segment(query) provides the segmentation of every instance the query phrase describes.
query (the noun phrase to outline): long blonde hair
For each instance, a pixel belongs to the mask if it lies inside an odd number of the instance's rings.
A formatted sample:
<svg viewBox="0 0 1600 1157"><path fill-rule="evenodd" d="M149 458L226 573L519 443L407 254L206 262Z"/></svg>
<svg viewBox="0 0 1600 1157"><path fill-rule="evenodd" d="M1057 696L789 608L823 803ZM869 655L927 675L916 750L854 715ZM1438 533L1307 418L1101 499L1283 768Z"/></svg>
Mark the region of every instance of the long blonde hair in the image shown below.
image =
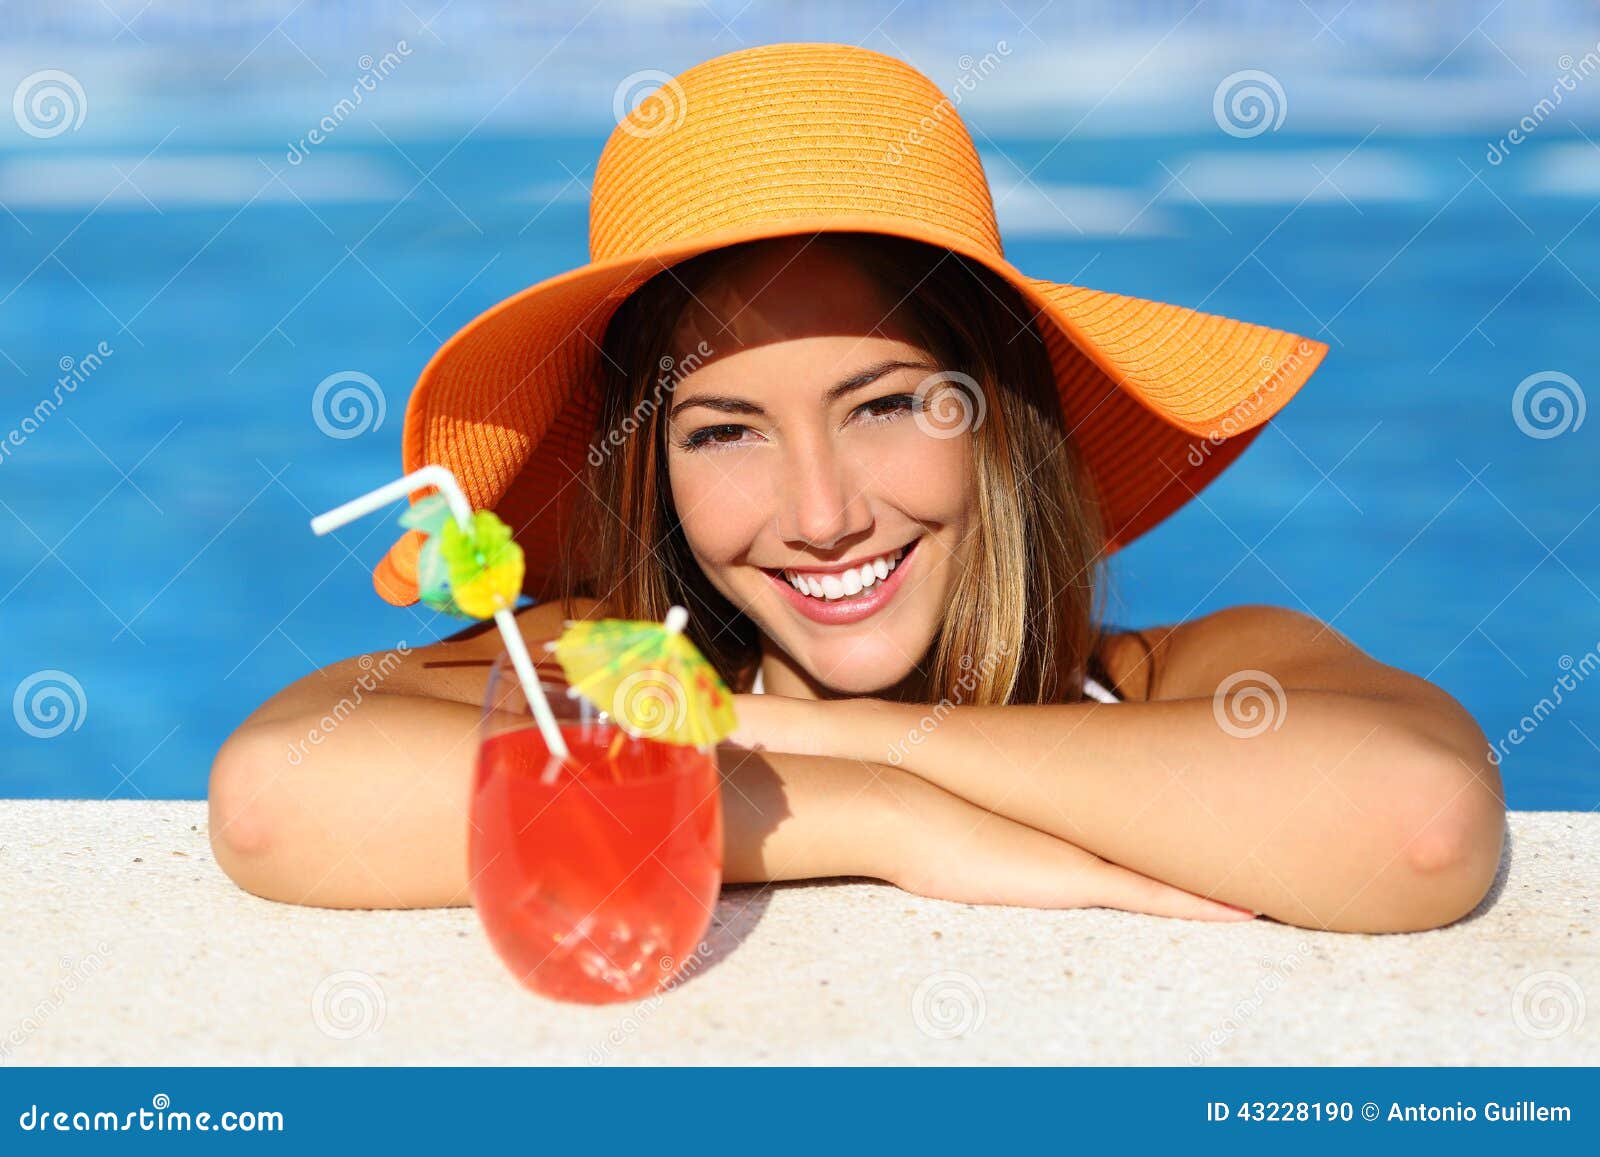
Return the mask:
<svg viewBox="0 0 1600 1157"><path fill-rule="evenodd" d="M998 276L956 254L905 239L871 234L827 233L812 242L836 248L881 283L942 367L970 376L982 391L971 432L977 512L962 568L935 639L895 696L912 702L986 704L1074 702L1081 699L1085 674L1105 680L1096 596L1101 589L1103 532L1100 508L1065 425L1049 357L1024 301ZM605 378L595 444L609 431L632 428L634 434L593 454L568 556L566 594L597 598L616 616L661 619L673 603L690 609L689 636L735 690L747 690L761 658L758 626L713 586L692 556L673 506L666 465L665 407L649 400L671 386L672 339L686 306L747 247L735 245L699 255L649 279L618 308L602 342Z"/></svg>

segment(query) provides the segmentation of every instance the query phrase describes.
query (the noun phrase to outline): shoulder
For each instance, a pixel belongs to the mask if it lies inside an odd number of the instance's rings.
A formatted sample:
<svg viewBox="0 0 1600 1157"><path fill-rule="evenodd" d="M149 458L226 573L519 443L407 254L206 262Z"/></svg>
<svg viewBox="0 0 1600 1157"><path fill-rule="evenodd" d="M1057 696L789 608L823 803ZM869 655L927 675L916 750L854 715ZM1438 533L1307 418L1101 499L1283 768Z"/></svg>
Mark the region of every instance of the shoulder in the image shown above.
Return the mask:
<svg viewBox="0 0 1600 1157"><path fill-rule="evenodd" d="M607 614L607 608L601 600L587 597L574 596L568 599L552 599L523 609L515 614L516 619L525 636L545 638L559 634L567 620L599 618Z"/></svg>
<svg viewBox="0 0 1600 1157"><path fill-rule="evenodd" d="M352 656L308 673L263 702L241 725L268 722L312 709L323 710L331 694L350 694L356 685L367 691L403 694L476 704L483 702L485 671L504 647L495 623L488 621L474 624L446 638L412 647L406 640L389 649ZM553 600L525 608L516 615L517 623L537 662L536 644L560 633L564 619L599 617L604 608L595 599L575 598L565 601Z"/></svg>
<svg viewBox="0 0 1600 1157"><path fill-rule="evenodd" d="M1175 654L1203 651L1228 655L1246 655L1252 653L1294 654L1337 653L1354 647L1347 637L1316 616L1290 608L1260 604L1247 604L1221 609L1166 629L1169 650Z"/></svg>
<svg viewBox="0 0 1600 1157"><path fill-rule="evenodd" d="M505 647L499 631L493 620L484 620L441 640L415 649L408 658L409 678L392 689L472 703L482 702L484 672ZM515 613L516 623L536 665L543 655L541 644L561 634L565 620L600 617L605 607L595 599L575 597L567 600L553 599L526 607Z"/></svg>
<svg viewBox="0 0 1600 1157"><path fill-rule="evenodd" d="M551 599L518 610L514 616L524 639L531 642L553 638L560 633L566 620L603 617L606 606L598 599L575 596L568 599ZM492 619L472 625L444 640L448 644L465 644L490 654L497 653L501 647L499 632Z"/></svg>
<svg viewBox="0 0 1600 1157"><path fill-rule="evenodd" d="M1285 678L1295 669L1347 659L1366 659L1343 634L1313 615L1289 608L1260 604L1247 604L1221 609L1187 621L1116 634L1107 639L1102 652L1107 669L1123 696L1136 699L1171 699L1211 693L1222 679L1245 668L1268 667L1277 678Z"/></svg>

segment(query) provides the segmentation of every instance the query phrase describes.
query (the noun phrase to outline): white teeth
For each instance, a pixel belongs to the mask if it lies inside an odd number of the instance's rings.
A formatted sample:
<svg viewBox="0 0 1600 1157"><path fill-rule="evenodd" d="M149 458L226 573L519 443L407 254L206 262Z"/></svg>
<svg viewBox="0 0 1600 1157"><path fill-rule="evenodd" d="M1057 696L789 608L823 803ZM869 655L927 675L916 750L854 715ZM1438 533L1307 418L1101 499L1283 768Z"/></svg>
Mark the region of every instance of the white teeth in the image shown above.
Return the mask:
<svg viewBox="0 0 1600 1157"><path fill-rule="evenodd" d="M801 593L819 598L825 597L821 582L809 576L802 576L787 574L788 581Z"/></svg>
<svg viewBox="0 0 1600 1157"><path fill-rule="evenodd" d="M906 549L900 548L852 570L827 574L784 572L785 579L800 593L830 601L855 596L892 573Z"/></svg>

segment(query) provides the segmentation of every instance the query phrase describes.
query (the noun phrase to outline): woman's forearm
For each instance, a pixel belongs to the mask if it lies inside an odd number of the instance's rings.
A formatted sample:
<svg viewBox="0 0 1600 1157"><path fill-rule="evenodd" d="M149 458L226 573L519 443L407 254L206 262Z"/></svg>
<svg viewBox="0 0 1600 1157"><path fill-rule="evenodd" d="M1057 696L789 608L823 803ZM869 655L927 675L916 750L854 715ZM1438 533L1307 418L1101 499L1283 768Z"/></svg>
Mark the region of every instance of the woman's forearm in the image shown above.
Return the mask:
<svg viewBox="0 0 1600 1157"><path fill-rule="evenodd" d="M323 731L320 714L292 714L246 725L227 741L214 762L210 795L211 836L218 862L242 887L271 899L319 906L391 908L451 906L470 903L467 842L479 707L430 697L383 693L370 696L334 727ZM911 778L886 767L876 772L859 761L813 759L744 751L725 746L717 751L723 777L725 879L731 883L846 875L890 877L899 848L884 837L902 813L879 773Z"/></svg>
<svg viewBox="0 0 1600 1157"><path fill-rule="evenodd" d="M960 796L1155 878L1310 927L1380 930L1435 926L1469 910L1488 886L1499 858L1504 808L1494 773L1411 724L1407 708L1370 698L1296 689L1279 727L1243 739L1218 725L1211 699L1048 706L955 707L930 720L927 708L865 699L826 704L828 753L895 763Z"/></svg>
<svg viewBox="0 0 1600 1157"><path fill-rule="evenodd" d="M1106 862L1064 840L978 806L900 768L849 759L724 747L727 856L725 879L730 883L841 875L864 875L884 879L916 894L959 902L1051 908L1105 906L1197 920L1232 921L1251 915Z"/></svg>
<svg viewBox="0 0 1600 1157"><path fill-rule="evenodd" d="M365 699L359 709L325 732L311 713L280 713L245 725L223 746L211 774L210 836L219 865L242 887L272 900L331 907L402 908L469 904L468 855L470 796L480 710L471 703L385 692ZM881 878L921 894L965 902L1057 907L1099 904L1197 919L1238 919L1225 907L1102 861L1067 842L988 811L900 769L854 759L750 751L727 743L718 749L724 822L724 880L731 884L853 875Z"/></svg>
<svg viewBox="0 0 1600 1157"><path fill-rule="evenodd" d="M836 876L868 876L891 880L895 872L897 846L885 837L900 824L901 804L886 776L911 778L891 768L875 768L860 761L753 751L725 744L717 749L723 778L724 840L724 880L728 883L747 883Z"/></svg>
<svg viewBox="0 0 1600 1157"><path fill-rule="evenodd" d="M467 841L471 782L480 712L474 705L422 696L376 693L332 727L324 729L325 716L311 710L244 725L222 746L214 762L210 782L210 838L219 864L241 887L272 900L317 906L375 908L436 907L469 904Z"/></svg>

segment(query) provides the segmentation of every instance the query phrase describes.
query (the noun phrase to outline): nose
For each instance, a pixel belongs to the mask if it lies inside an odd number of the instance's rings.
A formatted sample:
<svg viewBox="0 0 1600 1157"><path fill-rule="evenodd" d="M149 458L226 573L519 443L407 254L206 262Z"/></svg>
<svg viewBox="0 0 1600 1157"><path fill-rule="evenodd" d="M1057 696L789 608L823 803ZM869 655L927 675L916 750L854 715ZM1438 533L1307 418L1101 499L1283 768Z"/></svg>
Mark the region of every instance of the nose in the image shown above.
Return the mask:
<svg viewBox="0 0 1600 1157"><path fill-rule="evenodd" d="M805 444L794 446L784 460L784 473L776 485L778 504L777 533L791 545L824 552L870 529L871 515L864 487L870 478L859 465L849 462L823 440L807 440Z"/></svg>

